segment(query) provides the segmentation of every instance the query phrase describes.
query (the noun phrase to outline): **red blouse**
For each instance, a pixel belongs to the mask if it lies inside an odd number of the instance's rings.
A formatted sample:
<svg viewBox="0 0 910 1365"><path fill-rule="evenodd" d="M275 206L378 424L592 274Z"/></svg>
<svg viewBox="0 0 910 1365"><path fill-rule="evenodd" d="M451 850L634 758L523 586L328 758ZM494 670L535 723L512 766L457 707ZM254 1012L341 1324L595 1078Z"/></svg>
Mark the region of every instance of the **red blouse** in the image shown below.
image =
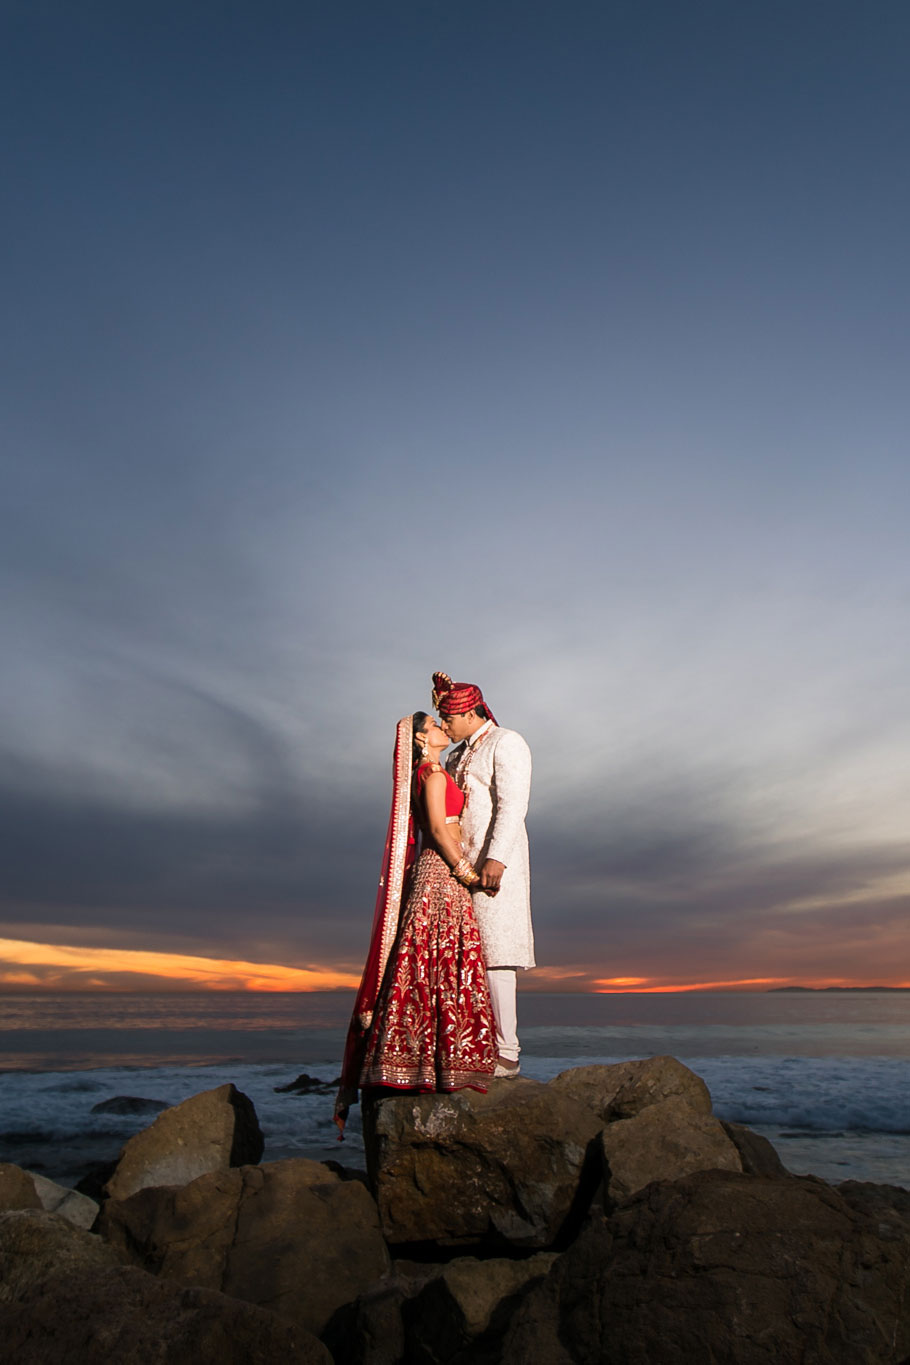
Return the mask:
<svg viewBox="0 0 910 1365"><path fill-rule="evenodd" d="M446 816L456 817L460 816L464 806L465 799L464 794L458 787L449 773L436 764L424 763L416 770L415 791L418 798L422 798L425 781L431 771L441 771L446 778L445 807Z"/></svg>

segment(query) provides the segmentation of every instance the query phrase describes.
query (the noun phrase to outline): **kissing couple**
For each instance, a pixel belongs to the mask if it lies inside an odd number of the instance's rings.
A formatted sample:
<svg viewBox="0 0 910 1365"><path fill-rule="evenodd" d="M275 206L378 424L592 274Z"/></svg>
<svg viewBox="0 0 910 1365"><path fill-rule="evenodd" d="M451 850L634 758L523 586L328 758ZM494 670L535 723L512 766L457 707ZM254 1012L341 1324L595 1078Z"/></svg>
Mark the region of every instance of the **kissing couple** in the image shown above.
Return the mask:
<svg viewBox="0 0 910 1365"><path fill-rule="evenodd" d="M468 1088L485 1091L491 1078L514 1078L519 1072L516 1000L517 970L535 966L530 907L530 871L525 819L530 792L531 754L521 734L498 726L477 685L453 682L445 673L433 674L433 704L439 719L419 710L398 722L394 753L392 803L369 951L348 1034L335 1115L341 1134L358 1089L444 1091ZM443 764L444 750L456 745Z"/></svg>

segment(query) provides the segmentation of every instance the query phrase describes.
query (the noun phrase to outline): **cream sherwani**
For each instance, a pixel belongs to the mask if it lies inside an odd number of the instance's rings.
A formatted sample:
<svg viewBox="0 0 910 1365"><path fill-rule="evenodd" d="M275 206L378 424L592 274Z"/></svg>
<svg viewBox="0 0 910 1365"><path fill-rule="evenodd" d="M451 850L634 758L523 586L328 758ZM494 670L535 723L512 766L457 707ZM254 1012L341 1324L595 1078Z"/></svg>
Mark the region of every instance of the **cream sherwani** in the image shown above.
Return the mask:
<svg viewBox="0 0 910 1365"><path fill-rule="evenodd" d="M494 898L479 891L472 896L486 967L530 968L535 965L530 903L530 863L525 821L529 798L532 764L529 746L518 733L488 723L456 748L448 758L446 767L466 792L466 804L460 820L466 854L479 870L488 857L505 865L499 892ZM471 739L477 748L468 761Z"/></svg>

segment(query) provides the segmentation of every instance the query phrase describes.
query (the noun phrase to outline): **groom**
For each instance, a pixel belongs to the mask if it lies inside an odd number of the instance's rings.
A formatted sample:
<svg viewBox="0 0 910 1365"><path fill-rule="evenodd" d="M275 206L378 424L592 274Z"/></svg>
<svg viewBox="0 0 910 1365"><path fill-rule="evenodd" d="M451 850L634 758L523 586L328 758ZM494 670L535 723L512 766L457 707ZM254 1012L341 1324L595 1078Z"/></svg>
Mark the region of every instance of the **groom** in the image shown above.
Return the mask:
<svg viewBox="0 0 910 1365"><path fill-rule="evenodd" d="M494 1076L511 1077L519 1073L516 997L517 970L535 966L530 907L530 876L528 844L524 822L530 793L531 753L520 734L498 726L484 702L480 689L472 684L454 683L445 673L433 674L433 703L440 715L440 726L457 746L448 757L446 767L466 797L460 823L466 852L482 879L472 901L480 932L492 1007L495 1019L498 1060Z"/></svg>

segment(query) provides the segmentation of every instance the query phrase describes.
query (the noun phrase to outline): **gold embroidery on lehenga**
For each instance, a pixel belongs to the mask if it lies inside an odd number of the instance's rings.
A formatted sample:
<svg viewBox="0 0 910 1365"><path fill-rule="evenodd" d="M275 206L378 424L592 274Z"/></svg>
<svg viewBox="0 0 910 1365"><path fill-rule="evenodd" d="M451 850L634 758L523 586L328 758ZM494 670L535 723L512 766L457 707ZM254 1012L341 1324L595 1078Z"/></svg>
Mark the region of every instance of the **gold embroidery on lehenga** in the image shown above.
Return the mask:
<svg viewBox="0 0 910 1365"><path fill-rule="evenodd" d="M472 1086L485 1089L496 1061L493 1027L478 930L469 893L450 877L448 867L434 850L425 850L418 862L406 908L402 915L394 962L377 1003L360 1084L447 1091Z"/></svg>

